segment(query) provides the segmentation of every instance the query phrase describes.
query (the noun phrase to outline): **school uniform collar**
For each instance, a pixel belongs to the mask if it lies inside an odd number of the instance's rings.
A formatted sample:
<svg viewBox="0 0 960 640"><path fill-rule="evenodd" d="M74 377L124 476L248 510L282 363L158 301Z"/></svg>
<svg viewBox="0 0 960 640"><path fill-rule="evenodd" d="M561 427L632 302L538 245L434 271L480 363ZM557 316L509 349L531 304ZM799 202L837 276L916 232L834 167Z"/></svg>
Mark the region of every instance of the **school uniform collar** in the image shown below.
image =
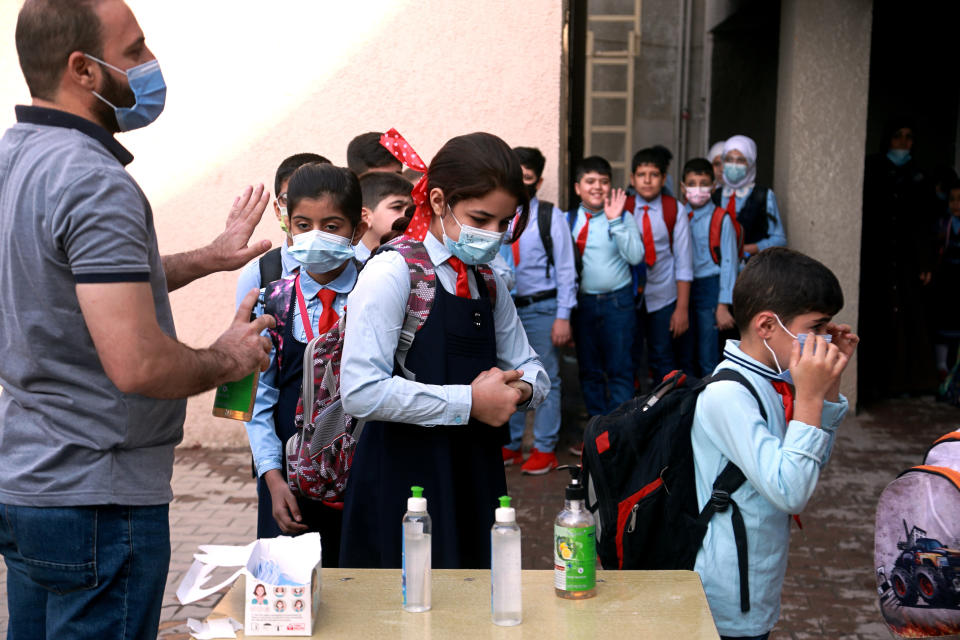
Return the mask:
<svg viewBox="0 0 960 640"><path fill-rule="evenodd" d="M595 212L589 209L581 202L578 206L578 217L582 216L586 219L586 214L589 213L591 217L590 220L593 221L606 220L605 212L602 207L599 211Z"/></svg>
<svg viewBox="0 0 960 640"><path fill-rule="evenodd" d="M724 358L733 362L749 371L768 379L775 380L779 374L771 368L743 352L740 348L741 340L727 340L724 350Z"/></svg>
<svg viewBox="0 0 960 640"><path fill-rule="evenodd" d="M652 200L648 201L638 194L635 197L635 205L634 212L636 216L643 212L643 206L648 206L650 211L662 211L662 191Z"/></svg>
<svg viewBox="0 0 960 640"><path fill-rule="evenodd" d="M728 200L731 195L735 194L739 198L746 198L755 187L755 182L752 182L738 189L732 189L726 185L723 186L723 199Z"/></svg>
<svg viewBox="0 0 960 640"><path fill-rule="evenodd" d="M691 211L695 220L698 220L709 215L712 215L712 213L716 207L709 199L705 204L698 208L689 207Z"/></svg>
<svg viewBox="0 0 960 640"><path fill-rule="evenodd" d="M76 130L92 138L103 146L124 166L130 164L135 157L124 147L105 129L94 122L73 114L61 110L29 105L15 105L15 112L17 121L23 123L47 126L52 126Z"/></svg>
<svg viewBox="0 0 960 640"><path fill-rule="evenodd" d="M306 299L312 299L319 293L320 289L325 288L332 290L338 293L349 293L355 285L358 273L356 266L353 260L349 260L347 266L342 273L329 283L325 285L321 285L314 280L305 270L303 270L300 284L303 294Z"/></svg>
<svg viewBox="0 0 960 640"><path fill-rule="evenodd" d="M453 256L453 255L443 242L437 239L431 231L428 231L423 241L424 247L434 265L438 266L446 261Z"/></svg>
<svg viewBox="0 0 960 640"><path fill-rule="evenodd" d="M289 274L293 274L299 272L300 264L290 253L285 239L280 248L281 261L284 272Z"/></svg>

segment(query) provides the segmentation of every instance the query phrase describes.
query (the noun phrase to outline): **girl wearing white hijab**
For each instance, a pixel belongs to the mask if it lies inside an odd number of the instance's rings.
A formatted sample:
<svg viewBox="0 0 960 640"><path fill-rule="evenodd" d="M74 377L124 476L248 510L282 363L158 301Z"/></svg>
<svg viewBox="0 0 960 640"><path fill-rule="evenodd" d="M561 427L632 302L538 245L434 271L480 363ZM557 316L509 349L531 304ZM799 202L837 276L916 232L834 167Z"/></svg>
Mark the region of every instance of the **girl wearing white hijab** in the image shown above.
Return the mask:
<svg viewBox="0 0 960 640"><path fill-rule="evenodd" d="M710 148L706 157L712 163L714 170L714 191L723 187L723 157L725 141L721 140L713 144Z"/></svg>
<svg viewBox="0 0 960 640"><path fill-rule="evenodd" d="M735 214L743 230L744 253L746 258L772 246L786 246L786 238L775 196L771 189L756 186L756 143L748 136L736 135L725 141L723 148L723 192L714 192L715 202Z"/></svg>

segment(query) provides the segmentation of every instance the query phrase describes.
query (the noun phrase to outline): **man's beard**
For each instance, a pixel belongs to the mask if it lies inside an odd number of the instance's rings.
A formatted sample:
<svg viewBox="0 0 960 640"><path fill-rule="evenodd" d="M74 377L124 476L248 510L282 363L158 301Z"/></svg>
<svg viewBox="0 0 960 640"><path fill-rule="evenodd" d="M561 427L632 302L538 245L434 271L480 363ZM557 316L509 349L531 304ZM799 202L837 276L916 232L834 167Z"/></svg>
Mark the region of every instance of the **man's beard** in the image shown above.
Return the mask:
<svg viewBox="0 0 960 640"><path fill-rule="evenodd" d="M98 93L105 99L117 107L133 107L136 101L135 96L129 85L125 85L115 80L109 72L105 72L103 85ZM118 133L120 129L114 109L102 100L97 99L94 106L94 113L101 125L112 133Z"/></svg>

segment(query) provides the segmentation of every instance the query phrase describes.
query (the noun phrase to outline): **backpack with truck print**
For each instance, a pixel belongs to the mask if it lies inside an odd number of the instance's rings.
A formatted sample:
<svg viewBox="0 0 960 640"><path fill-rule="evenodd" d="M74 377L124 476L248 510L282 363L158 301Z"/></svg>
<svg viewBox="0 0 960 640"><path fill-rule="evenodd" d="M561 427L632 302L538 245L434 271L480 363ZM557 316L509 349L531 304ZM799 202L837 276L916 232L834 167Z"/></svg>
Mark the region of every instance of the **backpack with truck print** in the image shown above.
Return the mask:
<svg viewBox="0 0 960 640"><path fill-rule="evenodd" d="M922 464L903 471L880 495L877 509L875 533L875 561L880 609L889 628L901 637L935 637L960 633L960 431L954 431L938 439L928 451Z"/></svg>

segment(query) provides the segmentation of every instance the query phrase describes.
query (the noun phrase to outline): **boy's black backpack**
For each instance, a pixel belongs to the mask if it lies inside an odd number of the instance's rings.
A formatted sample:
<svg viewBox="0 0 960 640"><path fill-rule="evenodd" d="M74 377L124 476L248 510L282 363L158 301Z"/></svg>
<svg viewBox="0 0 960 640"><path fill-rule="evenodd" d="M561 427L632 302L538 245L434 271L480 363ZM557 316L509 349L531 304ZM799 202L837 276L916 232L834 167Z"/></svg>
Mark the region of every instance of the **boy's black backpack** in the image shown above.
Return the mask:
<svg viewBox="0 0 960 640"><path fill-rule="evenodd" d="M713 484L713 496L702 512L698 509L690 434L698 395L713 381L733 381L744 385L756 399L764 420L766 415L757 392L743 375L731 369L723 369L701 380L673 371L649 396L630 399L608 415L593 417L586 428L582 461L584 482L588 490L587 506L597 516L597 549L603 568L610 569L692 570L712 514L731 509L738 556L742 612L749 611L748 564L745 527L739 508L729 496L746 481L743 473L731 461Z"/></svg>

